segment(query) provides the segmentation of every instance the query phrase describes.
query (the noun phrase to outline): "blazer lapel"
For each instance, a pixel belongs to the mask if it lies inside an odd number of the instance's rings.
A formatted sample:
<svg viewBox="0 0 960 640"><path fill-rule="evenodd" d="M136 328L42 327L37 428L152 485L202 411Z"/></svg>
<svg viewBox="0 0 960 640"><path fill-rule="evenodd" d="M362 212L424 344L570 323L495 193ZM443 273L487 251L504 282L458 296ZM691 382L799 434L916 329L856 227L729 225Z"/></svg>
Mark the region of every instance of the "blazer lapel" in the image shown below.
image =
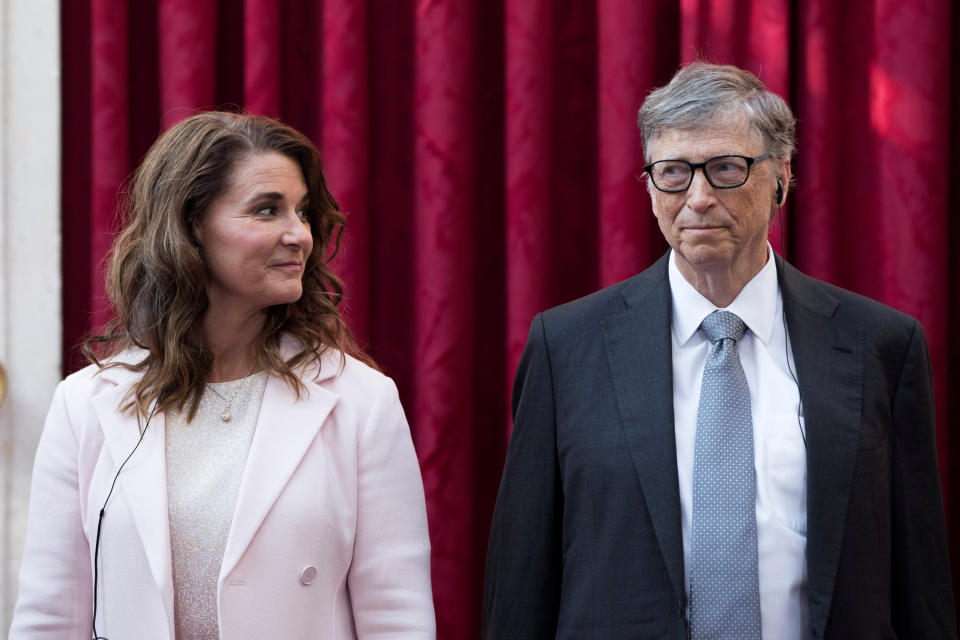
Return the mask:
<svg viewBox="0 0 960 640"><path fill-rule="evenodd" d="M627 308L603 323L602 333L623 428L639 481L670 578L679 600L683 600L684 589L682 541L673 406L671 335L671 302L666 257L635 278L625 287L623 295Z"/></svg>
<svg viewBox="0 0 960 640"><path fill-rule="evenodd" d="M115 491L105 509L105 519L109 519L110 505L120 499L124 500L131 513L154 579L161 590L169 621L173 621L173 591L166 484L165 451L165 422L163 413L153 415L141 442L137 445L141 433L137 418L129 414L120 414L118 408L132 385L140 375L119 368L105 369L101 374L105 379L118 383L91 399L114 465L113 473L130 457L117 478ZM136 453L130 455L136 446Z"/></svg>
<svg viewBox="0 0 960 640"><path fill-rule="evenodd" d="M282 379L272 376L267 380L258 420L241 484L234 519L228 539L220 574L221 581L232 571L254 537L258 529L313 442L339 397L318 384L335 375L339 364L337 358L324 358L321 377L312 379L302 375L307 395L298 401L294 392Z"/></svg>
<svg viewBox="0 0 960 640"><path fill-rule="evenodd" d="M863 329L837 320L835 316L839 303L823 285L801 273L778 257L777 263L790 342L796 363L806 431L808 491L807 508L808 530L807 549L808 595L812 627L822 629L826 626L834 590L859 439L863 389Z"/></svg>

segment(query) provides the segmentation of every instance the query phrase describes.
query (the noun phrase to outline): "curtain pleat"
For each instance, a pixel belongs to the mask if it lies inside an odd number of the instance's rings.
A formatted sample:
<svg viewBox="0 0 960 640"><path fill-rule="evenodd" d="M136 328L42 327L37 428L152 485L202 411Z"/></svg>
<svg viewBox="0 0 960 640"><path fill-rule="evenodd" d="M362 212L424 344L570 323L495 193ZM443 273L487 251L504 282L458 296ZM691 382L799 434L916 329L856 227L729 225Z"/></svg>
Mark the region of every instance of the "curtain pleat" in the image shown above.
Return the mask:
<svg viewBox="0 0 960 640"><path fill-rule="evenodd" d="M956 237L960 170L949 158L960 136L957 70L960 62L960 17L949 1L832 0L507 0L143 0L63 0L63 229L65 370L81 365L76 348L84 332L101 326L109 317L103 289L103 261L116 227L117 191L160 131L196 110L221 106L279 117L311 136L322 152L327 180L349 222L335 267L348 284L344 310L360 341L397 382L411 426L427 493L439 638L476 638L487 530L510 430L509 401L513 374L535 313L636 274L667 248L648 205L636 111L646 94L669 79L679 64L699 57L746 67L791 102L799 121L793 187L779 223L771 227L772 246L809 274L880 300L921 319L930 345L938 407L938 449L954 554L960 558L960 496L951 439L960 342L947 333L960 308L951 238Z"/></svg>
<svg viewBox="0 0 960 640"><path fill-rule="evenodd" d="M244 34L245 38L245 73L244 77L245 97L244 107L251 112L274 117L280 117L282 108L283 66L282 50L286 37L282 30L282 12L283 3L279 0L245 0Z"/></svg>
<svg viewBox="0 0 960 640"><path fill-rule="evenodd" d="M414 395L411 406L425 489L432 497L428 511L433 552L432 569L434 582L445 587L435 591L436 604L457 619L469 619L470 609L462 597L475 598L474 579L462 568L469 564L478 536L464 497L474 495L473 416L463 408L471 406L473 342L473 293L469 285L476 277L471 223L475 214L477 132L473 126L478 88L474 22L467 3L419 3L415 18L414 208L412 232L406 236L414 242L413 289L407 303L413 305Z"/></svg>
<svg viewBox="0 0 960 640"><path fill-rule="evenodd" d="M556 114L553 108L554 80L552 57L554 48L553 2L549 0L533 0L520 3L507 3L505 27L505 110L508 115L505 122L505 153L506 279L507 366L503 374L509 384L526 341L531 317L549 306L550 243L542 241L549 235L552 222L551 194L554 181L551 175L553 153L551 135ZM511 426L506 421L503 426L507 434Z"/></svg>
<svg viewBox="0 0 960 640"><path fill-rule="evenodd" d="M98 276L94 266L93 239L96 234L90 215L92 196L92 137L93 133L92 110L92 43L90 35L93 10L89 3L67 2L62 5L61 18L62 91L64 96L71 95L69 106L65 97L62 129L64 140L61 156L62 160L61 227L62 231L61 256L64 277L62 299L64 312L63 323L65 354L63 365L64 373L82 367L83 359L75 345L86 330L95 297L91 285Z"/></svg>
<svg viewBox="0 0 960 640"><path fill-rule="evenodd" d="M216 107L216 93L217 9L216 0L157 0L157 20L159 88L159 97L163 129L204 108Z"/></svg>
<svg viewBox="0 0 960 640"><path fill-rule="evenodd" d="M325 0L316 29L321 34L323 63L313 85L303 89L316 94L322 107L314 115L328 184L336 186L335 198L348 216L348 225L339 263L339 274L351 284L346 312L352 328L362 342L368 342L371 334L371 262L372 252L369 201L370 174L368 61L366 4L351 0Z"/></svg>
<svg viewBox="0 0 960 640"><path fill-rule="evenodd" d="M597 75L598 129L597 154L599 166L598 188L599 260L599 279L602 286L611 285L639 272L662 254L667 246L658 230L645 186L640 180L644 164L643 149L636 125L637 110L649 89L667 82L677 67L680 47L658 36L665 30L677 32L679 16L673 2L638 2L619 0L597 2Z"/></svg>
<svg viewBox="0 0 960 640"><path fill-rule="evenodd" d="M122 0L93 0L91 8L93 29L90 61L92 72L90 127L90 159L91 169L90 234L79 236L78 241L91 243L91 263L76 266L86 271L91 295L84 311L90 315L93 326L103 326L111 316L105 296L103 258L109 249L117 223L115 217L118 201L118 188L127 176L131 119L128 96L127 4ZM70 274L73 267L65 265L66 274Z"/></svg>

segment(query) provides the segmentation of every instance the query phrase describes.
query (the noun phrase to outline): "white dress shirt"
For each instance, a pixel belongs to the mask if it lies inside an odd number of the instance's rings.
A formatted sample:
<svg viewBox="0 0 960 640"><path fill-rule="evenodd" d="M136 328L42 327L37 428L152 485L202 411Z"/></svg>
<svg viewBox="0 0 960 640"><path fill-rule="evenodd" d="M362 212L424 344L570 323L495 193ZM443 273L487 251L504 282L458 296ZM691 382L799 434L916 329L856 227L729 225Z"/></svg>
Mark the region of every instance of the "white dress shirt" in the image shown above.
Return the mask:
<svg viewBox="0 0 960 640"><path fill-rule="evenodd" d="M767 263L726 309L741 318L748 328L737 347L750 392L754 437L759 584L763 638L777 640L805 639L810 637L807 593L806 534L806 454L798 386L792 373L796 371L785 331L781 297L772 250L769 246ZM693 505L692 490L696 426L702 375L712 345L698 327L704 318L717 309L682 276L676 265L676 255L671 251L668 274L672 293L672 351L675 427L684 560L685 587L689 595L690 563L690 537Z"/></svg>

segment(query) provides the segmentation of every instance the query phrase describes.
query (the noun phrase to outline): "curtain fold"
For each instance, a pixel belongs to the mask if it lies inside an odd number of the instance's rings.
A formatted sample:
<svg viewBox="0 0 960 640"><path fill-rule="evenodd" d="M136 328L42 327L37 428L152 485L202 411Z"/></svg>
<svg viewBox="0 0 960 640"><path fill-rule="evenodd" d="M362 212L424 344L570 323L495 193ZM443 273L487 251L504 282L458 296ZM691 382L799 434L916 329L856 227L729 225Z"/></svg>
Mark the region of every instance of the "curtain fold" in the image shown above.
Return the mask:
<svg viewBox="0 0 960 640"><path fill-rule="evenodd" d="M960 137L957 69L960 64L960 17L950 1L832 0L502 0L144 0L63 0L63 115L64 342L67 372L81 365L75 345L109 318L103 287L103 260L115 230L118 190L160 131L194 111L226 105L281 118L310 136L322 151L328 184L349 219L336 267L347 283L346 315L362 343L397 382L410 421L427 491L439 638L476 638L487 530L510 430L509 400L513 374L535 313L635 274L666 250L640 176L644 162L635 114L646 93L669 79L679 64L699 57L745 67L790 101L799 119L794 188L782 213L785 229L774 223L770 238L775 249L810 274L882 301L921 319L930 345L938 407L938 452L955 558L960 557L959 448L951 448L960 344L947 330L957 320L958 266L949 248L957 236L959 170L949 157Z"/></svg>
<svg viewBox="0 0 960 640"><path fill-rule="evenodd" d="M405 236L413 245L413 286L406 303L413 308L412 346L414 395L409 407L416 430L416 445L422 463L425 490L432 496L431 527L433 583L444 587L435 591L436 604L455 619L469 619L470 608L464 605L476 597L472 576L465 570L478 544L472 517L458 515L475 491L472 435L477 427L473 414L462 410L472 404L474 337L474 296L469 284L476 281L475 252L471 223L476 214L477 150L475 119L478 78L475 22L468 5L436 2L419 4L415 16L414 109L413 131L414 193L413 226Z"/></svg>
<svg viewBox="0 0 960 640"><path fill-rule="evenodd" d="M93 324L102 325L110 318L104 295L105 289L102 264L102 258L108 251L117 222L114 217L118 200L117 189L129 172L127 161L129 150L131 119L127 89L128 77L127 18L126 3L121 0L93 0L91 8L91 22L95 27L92 33L91 54L91 84L90 145L89 154L91 191L89 208L91 235L80 234L78 240L90 243L91 262L83 265L64 265L65 274L71 274L74 267L84 269L91 293L90 305L82 310L92 316ZM71 284L67 278L65 288Z"/></svg>
<svg viewBox="0 0 960 640"><path fill-rule="evenodd" d="M318 107L311 116L319 137L315 139L324 151L324 165L327 182L336 188L335 197L342 208L349 213L348 235L339 260L339 273L351 286L346 312L352 328L365 342L371 334L370 292L373 288L371 263L372 253L368 186L370 182L370 128L368 48L366 42L367 6L352 0L327 0L318 14L315 32L322 33L322 65L316 65L318 72L308 73L305 77L311 83L304 89L317 96Z"/></svg>
<svg viewBox="0 0 960 640"><path fill-rule="evenodd" d="M677 66L679 47L678 41L662 38L664 32L676 33L680 26L678 9L674 2L635 2L621 0L597 3L597 119L598 135L596 152L598 165L597 206L598 219L599 283L608 286L635 274L639 265L649 265L663 253L667 246L658 229L644 184L640 180L644 164L642 143L636 128L637 111L648 90L668 82Z"/></svg>
<svg viewBox="0 0 960 640"><path fill-rule="evenodd" d="M216 60L217 40L217 0L157 0L157 26L158 52L157 56L159 87L158 93L163 129L201 109L216 107L216 67L210 64L210 60ZM136 5L130 5L128 11L140 12Z"/></svg>
<svg viewBox="0 0 960 640"><path fill-rule="evenodd" d="M502 374L508 382L524 347L530 320L535 313L549 306L550 243L542 241L548 236L551 225L551 207L553 179L551 175L552 143L552 124L556 119L553 101L555 75L552 60L554 36L553 3L549 0L533 0L526 3L507 3L505 26L505 72L504 109L509 115L505 122L505 220L506 250L504 258L507 274L505 308L507 328L507 367ZM505 433L509 432L509 422L504 422Z"/></svg>

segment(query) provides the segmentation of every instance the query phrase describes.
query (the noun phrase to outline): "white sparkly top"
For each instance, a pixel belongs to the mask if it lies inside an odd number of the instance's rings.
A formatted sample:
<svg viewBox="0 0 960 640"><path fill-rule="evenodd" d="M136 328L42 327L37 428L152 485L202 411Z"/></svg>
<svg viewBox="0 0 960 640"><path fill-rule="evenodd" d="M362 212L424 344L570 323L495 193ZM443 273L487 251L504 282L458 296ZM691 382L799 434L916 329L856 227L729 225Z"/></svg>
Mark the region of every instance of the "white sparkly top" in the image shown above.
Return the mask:
<svg viewBox="0 0 960 640"><path fill-rule="evenodd" d="M241 481L259 412L267 377L264 371L236 381L208 384L201 398L197 412L192 422L186 422L186 412L169 412L166 417L166 468L173 579L176 639L181 640L218 638L217 584L225 548L236 506Z"/></svg>

